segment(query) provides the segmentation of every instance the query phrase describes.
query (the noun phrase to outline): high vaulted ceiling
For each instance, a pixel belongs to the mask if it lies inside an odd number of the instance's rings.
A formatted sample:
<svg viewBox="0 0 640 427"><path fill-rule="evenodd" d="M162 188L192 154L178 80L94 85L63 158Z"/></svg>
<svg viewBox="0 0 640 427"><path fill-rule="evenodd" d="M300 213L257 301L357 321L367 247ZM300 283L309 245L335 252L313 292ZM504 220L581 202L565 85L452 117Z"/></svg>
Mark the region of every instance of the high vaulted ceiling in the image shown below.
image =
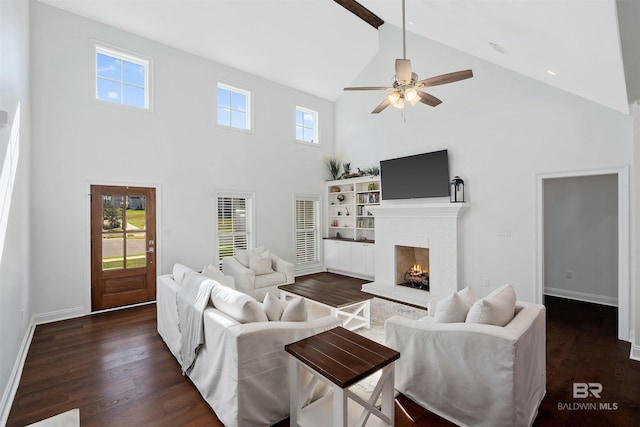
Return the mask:
<svg viewBox="0 0 640 427"><path fill-rule="evenodd" d="M165 44L330 100L336 100L376 53L378 48L378 31L330 0L38 0L51 5ZM406 0L407 30L622 112L628 113L628 103L615 0ZM391 25L402 26L401 0L360 0L360 3ZM407 58L414 54L408 45Z"/></svg>

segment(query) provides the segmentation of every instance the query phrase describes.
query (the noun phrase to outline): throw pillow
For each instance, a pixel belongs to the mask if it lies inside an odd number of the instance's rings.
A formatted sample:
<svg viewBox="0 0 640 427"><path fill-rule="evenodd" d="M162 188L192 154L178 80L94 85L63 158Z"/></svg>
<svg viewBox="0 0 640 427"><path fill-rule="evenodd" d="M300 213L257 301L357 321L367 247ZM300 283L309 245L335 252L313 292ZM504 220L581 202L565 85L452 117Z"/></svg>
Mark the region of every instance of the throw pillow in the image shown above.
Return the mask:
<svg viewBox="0 0 640 427"><path fill-rule="evenodd" d="M249 268L249 250L237 249L234 256L238 262L240 262L244 267Z"/></svg>
<svg viewBox="0 0 640 427"><path fill-rule="evenodd" d="M469 287L465 287L465 288L459 291L458 290L458 295L460 295L465 301L469 303L469 305L473 305L475 303L476 299L471 288Z"/></svg>
<svg viewBox="0 0 640 427"><path fill-rule="evenodd" d="M253 253L259 255L265 252L265 246L261 246L254 249L248 250L238 249L235 253L235 258L245 267L250 268L250 255Z"/></svg>
<svg viewBox="0 0 640 427"><path fill-rule="evenodd" d="M246 323L268 321L268 319L260 304L252 297L236 290L221 286L216 286L211 293L211 300L215 308L241 323Z"/></svg>
<svg viewBox="0 0 640 427"><path fill-rule="evenodd" d="M497 289L484 298L474 303L467 315L466 322L471 323L489 324L499 326L505 326L513 319L515 312L515 305L516 297L515 292L512 286L508 284Z"/></svg>
<svg viewBox="0 0 640 427"><path fill-rule="evenodd" d="M230 288L235 289L235 281L232 276L225 276L217 267L212 264L209 264L202 270L202 274L214 280L222 285Z"/></svg>
<svg viewBox="0 0 640 427"><path fill-rule="evenodd" d="M296 297L288 301L285 306L284 311L280 320L282 321L299 322L306 321L308 317L306 306L304 298L300 297Z"/></svg>
<svg viewBox="0 0 640 427"><path fill-rule="evenodd" d="M471 306L472 305L459 294L454 292L452 295L439 301L436 307L436 311L434 317L434 323L460 323L465 322L468 312Z"/></svg>
<svg viewBox="0 0 640 427"><path fill-rule="evenodd" d="M261 275L268 274L273 272L272 265L272 261L271 256L268 250L260 254L253 252L250 254L249 263L249 268L255 271L255 275Z"/></svg>
<svg viewBox="0 0 640 427"><path fill-rule="evenodd" d="M173 277L175 282L176 282L180 285L183 283L186 272L190 272L194 271L190 268L181 264L176 263L173 268Z"/></svg>
<svg viewBox="0 0 640 427"><path fill-rule="evenodd" d="M285 303L270 293L268 291L264 298L263 305L263 309L269 321L276 321L280 320L284 311Z"/></svg>

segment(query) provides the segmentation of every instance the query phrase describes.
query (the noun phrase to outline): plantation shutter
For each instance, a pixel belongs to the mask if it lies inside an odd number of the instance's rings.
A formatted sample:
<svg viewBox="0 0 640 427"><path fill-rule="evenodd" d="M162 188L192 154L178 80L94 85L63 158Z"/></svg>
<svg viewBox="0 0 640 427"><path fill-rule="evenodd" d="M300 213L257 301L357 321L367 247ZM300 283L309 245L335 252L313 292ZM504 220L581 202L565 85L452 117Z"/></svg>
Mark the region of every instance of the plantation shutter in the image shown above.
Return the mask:
<svg viewBox="0 0 640 427"><path fill-rule="evenodd" d="M315 262L319 261L318 251L319 239L318 209L319 201L317 198L297 198L295 208L295 226L296 264L301 264Z"/></svg>
<svg viewBox="0 0 640 427"><path fill-rule="evenodd" d="M249 220L248 201L247 197L218 196L218 244L219 262L224 257L234 255L237 249L249 249L249 237L250 231L249 226L250 222Z"/></svg>

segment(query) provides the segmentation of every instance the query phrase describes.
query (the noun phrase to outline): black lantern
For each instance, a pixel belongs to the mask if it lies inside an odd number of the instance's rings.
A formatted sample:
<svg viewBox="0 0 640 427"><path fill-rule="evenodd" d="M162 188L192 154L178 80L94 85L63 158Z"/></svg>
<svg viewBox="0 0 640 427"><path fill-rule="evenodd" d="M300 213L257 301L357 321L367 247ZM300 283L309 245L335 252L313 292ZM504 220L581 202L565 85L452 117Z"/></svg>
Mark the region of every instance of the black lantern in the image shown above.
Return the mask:
<svg viewBox="0 0 640 427"><path fill-rule="evenodd" d="M461 203L465 202L464 197L464 182L459 176L455 176L450 182L450 203Z"/></svg>

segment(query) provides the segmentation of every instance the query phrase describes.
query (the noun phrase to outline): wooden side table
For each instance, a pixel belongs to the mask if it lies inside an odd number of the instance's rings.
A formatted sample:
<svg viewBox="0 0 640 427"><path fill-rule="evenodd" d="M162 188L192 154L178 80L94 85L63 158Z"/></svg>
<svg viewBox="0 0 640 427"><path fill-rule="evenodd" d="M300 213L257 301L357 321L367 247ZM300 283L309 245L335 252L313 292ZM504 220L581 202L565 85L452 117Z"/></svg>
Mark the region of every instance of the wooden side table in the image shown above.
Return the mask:
<svg viewBox="0 0 640 427"><path fill-rule="evenodd" d="M357 426L394 426L394 362L400 357L400 353L346 329L339 327L287 345L285 349L290 355L290 427L327 426L328 413L333 405L332 425L336 427ZM354 393L349 387L379 370L382 370L382 374L368 401ZM319 380L330 382L334 396L328 395L301 409L302 403L307 401L312 391ZM302 370L308 371L313 375L307 384L302 384ZM376 408L375 403L381 395L381 409Z"/></svg>

